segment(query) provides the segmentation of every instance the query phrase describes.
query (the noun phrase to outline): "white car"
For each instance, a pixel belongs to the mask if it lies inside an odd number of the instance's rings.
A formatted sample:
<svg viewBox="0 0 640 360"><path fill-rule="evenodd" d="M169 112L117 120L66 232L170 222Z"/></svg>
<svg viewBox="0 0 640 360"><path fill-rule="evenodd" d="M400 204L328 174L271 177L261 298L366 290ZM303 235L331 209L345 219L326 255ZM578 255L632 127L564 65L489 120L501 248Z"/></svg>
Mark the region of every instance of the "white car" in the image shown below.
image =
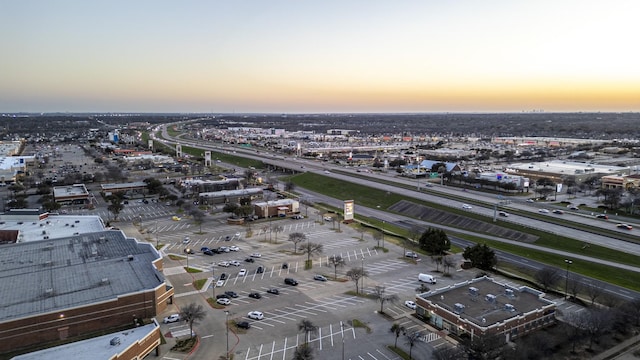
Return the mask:
<svg viewBox="0 0 640 360"><path fill-rule="evenodd" d="M230 263L226 261L221 261L223 262L218 263L218 266L225 267L229 267Z"/></svg>
<svg viewBox="0 0 640 360"><path fill-rule="evenodd" d="M216 283L216 287L220 287L224 286L225 281L223 280L218 280Z"/></svg>
<svg viewBox="0 0 640 360"><path fill-rule="evenodd" d="M416 308L416 303L414 301L410 301L408 300L406 301L405 302L405 306L413 310L417 309Z"/></svg>
<svg viewBox="0 0 640 360"><path fill-rule="evenodd" d="M227 253L231 250L228 247L222 246L219 249L219 251Z"/></svg>
<svg viewBox="0 0 640 360"><path fill-rule="evenodd" d="M230 260L229 264L235 266L239 266L241 265L239 261L235 260L231 261Z"/></svg>
<svg viewBox="0 0 640 360"><path fill-rule="evenodd" d="M221 305L225 305L225 306L230 304L232 302L227 298L220 298L216 300L217 303Z"/></svg>
<svg viewBox="0 0 640 360"><path fill-rule="evenodd" d="M176 322L180 321L181 318L179 314L173 314L169 316L164 318L163 321L164 324Z"/></svg>
<svg viewBox="0 0 640 360"><path fill-rule="evenodd" d="M467 204L462 204L462 208L465 209L472 209L472 206Z"/></svg>
<svg viewBox="0 0 640 360"><path fill-rule="evenodd" d="M263 313L259 311L250 311L247 316L251 319L258 320L262 320L264 317Z"/></svg>
<svg viewBox="0 0 640 360"><path fill-rule="evenodd" d="M549 213L549 210L547 209L539 209L538 212L543 213Z"/></svg>
<svg viewBox="0 0 640 360"><path fill-rule="evenodd" d="M190 239L187 235L183 240L183 244L188 244L190 241Z"/></svg>
<svg viewBox="0 0 640 360"><path fill-rule="evenodd" d="M238 274L238 276L245 276L246 274L246 269L241 269Z"/></svg>
<svg viewBox="0 0 640 360"><path fill-rule="evenodd" d="M259 253L253 253L250 255L251 257L260 258L261 256L261 254Z"/></svg>
<svg viewBox="0 0 640 360"><path fill-rule="evenodd" d="M232 246L228 248L230 249L228 250L233 251L238 251L241 249L237 246Z"/></svg>
<svg viewBox="0 0 640 360"><path fill-rule="evenodd" d="M238 237L238 239L241 235L238 231L236 234L235 232L235 237Z"/></svg>

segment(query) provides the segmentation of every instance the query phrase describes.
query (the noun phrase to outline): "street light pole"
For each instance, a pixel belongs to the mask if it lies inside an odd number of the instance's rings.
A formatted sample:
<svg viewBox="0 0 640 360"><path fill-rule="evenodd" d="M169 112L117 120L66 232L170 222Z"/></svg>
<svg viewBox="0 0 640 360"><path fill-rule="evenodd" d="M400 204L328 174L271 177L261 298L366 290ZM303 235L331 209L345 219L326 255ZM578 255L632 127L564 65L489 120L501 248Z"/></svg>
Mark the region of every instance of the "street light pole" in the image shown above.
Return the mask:
<svg viewBox="0 0 640 360"><path fill-rule="evenodd" d="M569 271L569 267L572 263L572 260L566 259L565 258L566 267L565 286L565 299L568 298L568 285Z"/></svg>
<svg viewBox="0 0 640 360"><path fill-rule="evenodd" d="M344 329L344 325L342 321L341 320L340 324L342 336L342 360L344 360L345 356L344 349L345 351L345 346Z"/></svg>
<svg viewBox="0 0 640 360"><path fill-rule="evenodd" d="M229 311L225 311L226 317L226 354L225 358L228 359L229 359L229 327L228 325L229 321L228 319L229 315Z"/></svg>
<svg viewBox="0 0 640 360"><path fill-rule="evenodd" d="M383 220L382 223L383 224L382 229L382 248L384 249L385 245L384 247L385 233L385 220Z"/></svg>
<svg viewBox="0 0 640 360"><path fill-rule="evenodd" d="M364 292L364 255L362 258L361 275L362 281L361 288L363 294Z"/></svg>
<svg viewBox="0 0 640 360"><path fill-rule="evenodd" d="M158 223L157 220L155 223L155 229L156 245L156 249L158 250L159 246L158 233L158 229L157 231L158 227L157 228Z"/></svg>
<svg viewBox="0 0 640 360"><path fill-rule="evenodd" d="M215 300L215 287L216 283L215 276L215 270L216 269L212 268L212 300Z"/></svg>

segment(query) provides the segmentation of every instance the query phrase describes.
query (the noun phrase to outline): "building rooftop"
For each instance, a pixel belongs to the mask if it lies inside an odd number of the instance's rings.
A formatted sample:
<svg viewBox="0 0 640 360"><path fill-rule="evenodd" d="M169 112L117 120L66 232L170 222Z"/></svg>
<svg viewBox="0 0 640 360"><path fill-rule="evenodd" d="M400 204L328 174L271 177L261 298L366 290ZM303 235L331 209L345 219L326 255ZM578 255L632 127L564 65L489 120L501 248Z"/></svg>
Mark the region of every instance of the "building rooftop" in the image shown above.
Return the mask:
<svg viewBox="0 0 640 360"><path fill-rule="evenodd" d="M111 190L115 190L125 188L136 188L145 187L148 185L144 182L130 182L128 183L115 183L103 184L101 185L101 189L107 191Z"/></svg>
<svg viewBox="0 0 640 360"><path fill-rule="evenodd" d="M73 184L75 185L63 186L58 186L53 188L54 198L70 197L81 196L83 195L88 196L88 191L84 184Z"/></svg>
<svg viewBox="0 0 640 360"><path fill-rule="evenodd" d="M625 172L629 172L629 168L610 165L603 165L588 163L555 160L546 162L524 163L510 164L506 166L507 170L513 169L515 171L523 170L524 171L533 171L557 174L564 174L569 175L590 173L599 174L613 174Z"/></svg>
<svg viewBox="0 0 640 360"><path fill-rule="evenodd" d="M489 326L523 314L538 310L554 303L544 298L544 293L528 287L522 286L517 288L496 282L486 276L432 291L418 296L436 306L443 308L456 315L479 326Z"/></svg>
<svg viewBox="0 0 640 360"><path fill-rule="evenodd" d="M135 343L142 340L152 332L159 325L156 323L150 324L127 330L96 337L89 339L50 348L18 356L12 358L12 360L37 360L41 359L58 360L78 359L87 358L87 354L92 354L88 357L96 359L112 359L117 355L123 353L129 347Z"/></svg>
<svg viewBox="0 0 640 360"><path fill-rule="evenodd" d="M73 236L75 234L79 234L104 231L105 229L102 219L98 216L49 215L45 217L40 216L40 212L35 212L29 215L26 211L18 212L11 211L10 213L0 214L0 231L19 231L17 242L27 242L60 238Z"/></svg>
<svg viewBox="0 0 640 360"><path fill-rule="evenodd" d="M0 254L0 292L3 297L3 305L0 309L0 321L12 320L46 313L62 311L70 308L113 299L123 294L128 294L158 287L164 283L164 277L151 263L161 257L151 244L139 243L134 239L125 237L123 231L102 231L57 239L4 245Z"/></svg>

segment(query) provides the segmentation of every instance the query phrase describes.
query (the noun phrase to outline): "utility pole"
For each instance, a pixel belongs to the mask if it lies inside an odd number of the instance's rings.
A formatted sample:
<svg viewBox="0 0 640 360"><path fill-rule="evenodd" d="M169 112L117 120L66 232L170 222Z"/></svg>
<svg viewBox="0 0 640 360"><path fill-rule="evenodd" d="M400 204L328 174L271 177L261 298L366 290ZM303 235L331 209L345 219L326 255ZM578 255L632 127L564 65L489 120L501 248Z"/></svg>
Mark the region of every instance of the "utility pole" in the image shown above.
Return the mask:
<svg viewBox="0 0 640 360"><path fill-rule="evenodd" d="M565 299L568 298L568 287L569 271L569 267L572 263L572 260L566 259L565 258L566 267L565 286Z"/></svg>

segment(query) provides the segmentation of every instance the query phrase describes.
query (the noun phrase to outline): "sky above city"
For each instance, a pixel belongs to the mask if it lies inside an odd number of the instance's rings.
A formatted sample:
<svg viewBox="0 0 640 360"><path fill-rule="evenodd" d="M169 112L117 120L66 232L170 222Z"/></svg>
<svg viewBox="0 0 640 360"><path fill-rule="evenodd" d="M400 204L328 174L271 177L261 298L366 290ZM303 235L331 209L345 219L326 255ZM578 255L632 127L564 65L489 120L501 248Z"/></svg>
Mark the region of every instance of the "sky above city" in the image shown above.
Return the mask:
<svg viewBox="0 0 640 360"><path fill-rule="evenodd" d="M395 0L287 0L180 1L148 0L124 1L22 0L0 1L0 112L201 112L224 113L442 112L601 111L640 111L640 92L639 1L543 0L530 1L514 0Z"/></svg>

